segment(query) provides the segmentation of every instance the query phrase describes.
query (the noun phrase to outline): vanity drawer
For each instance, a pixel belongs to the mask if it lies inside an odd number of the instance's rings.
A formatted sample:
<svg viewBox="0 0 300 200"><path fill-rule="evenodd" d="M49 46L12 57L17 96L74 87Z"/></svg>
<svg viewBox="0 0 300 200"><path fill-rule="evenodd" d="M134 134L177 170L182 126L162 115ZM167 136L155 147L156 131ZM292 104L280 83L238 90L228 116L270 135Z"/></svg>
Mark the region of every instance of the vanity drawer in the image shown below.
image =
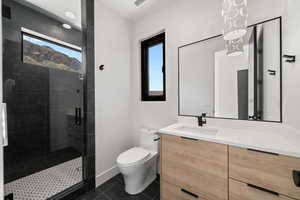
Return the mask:
<svg viewBox="0 0 300 200"><path fill-rule="evenodd" d="M297 187L293 179L293 171L300 171L300 159L290 157L251 150L243 149L244 148L229 147L229 176L234 179L239 180L243 182L255 185L293 198L300 199L300 187ZM300 174L298 173L297 177L300 178Z"/></svg>
<svg viewBox="0 0 300 200"><path fill-rule="evenodd" d="M229 200L293 200L289 198L261 188L243 183L230 179L229 184Z"/></svg>
<svg viewBox="0 0 300 200"><path fill-rule="evenodd" d="M162 180L170 183L187 190L196 192L200 197L209 200L228 200L228 147L225 145L191 139L167 135L162 135L161 140L161 176Z"/></svg>
<svg viewBox="0 0 300 200"><path fill-rule="evenodd" d="M199 197L200 196L196 193L191 191L189 191L183 188L181 188L177 186L164 181L162 181L161 184L161 194L160 199L163 200L197 200L195 199L202 200L206 200Z"/></svg>

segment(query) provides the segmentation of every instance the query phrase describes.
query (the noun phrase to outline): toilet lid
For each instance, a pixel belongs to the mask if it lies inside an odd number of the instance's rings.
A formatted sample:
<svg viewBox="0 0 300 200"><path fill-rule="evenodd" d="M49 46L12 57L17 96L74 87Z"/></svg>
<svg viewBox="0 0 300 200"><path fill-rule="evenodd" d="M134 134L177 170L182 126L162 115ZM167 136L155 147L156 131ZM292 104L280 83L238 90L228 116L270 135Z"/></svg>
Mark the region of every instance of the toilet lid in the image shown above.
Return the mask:
<svg viewBox="0 0 300 200"><path fill-rule="evenodd" d="M150 152L142 148L138 147L134 147L121 154L120 155L117 159L117 163L121 164L122 165L129 165L137 163L144 160L148 158L151 154Z"/></svg>

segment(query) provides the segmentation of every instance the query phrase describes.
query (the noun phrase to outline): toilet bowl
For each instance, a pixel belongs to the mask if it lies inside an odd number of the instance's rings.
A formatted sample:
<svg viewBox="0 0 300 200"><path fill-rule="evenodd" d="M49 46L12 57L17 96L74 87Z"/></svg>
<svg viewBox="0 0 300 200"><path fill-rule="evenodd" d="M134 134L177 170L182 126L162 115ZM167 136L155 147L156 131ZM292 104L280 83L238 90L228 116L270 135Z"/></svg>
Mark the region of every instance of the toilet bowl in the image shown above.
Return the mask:
<svg viewBox="0 0 300 200"><path fill-rule="evenodd" d="M158 148L157 141L158 136L156 135L156 131L145 130L141 130L141 141L140 142L141 146L132 148L120 154L117 159L117 165L120 171L123 176L125 184L125 191L130 194L134 195L140 193L146 189L156 178L157 174Z"/></svg>
<svg viewBox="0 0 300 200"><path fill-rule="evenodd" d="M157 157L157 152L151 152L139 147L135 147L123 153L118 157L117 162L120 171L124 178L125 184L125 191L130 194L136 194L140 193L149 185L156 179L156 175Z"/></svg>

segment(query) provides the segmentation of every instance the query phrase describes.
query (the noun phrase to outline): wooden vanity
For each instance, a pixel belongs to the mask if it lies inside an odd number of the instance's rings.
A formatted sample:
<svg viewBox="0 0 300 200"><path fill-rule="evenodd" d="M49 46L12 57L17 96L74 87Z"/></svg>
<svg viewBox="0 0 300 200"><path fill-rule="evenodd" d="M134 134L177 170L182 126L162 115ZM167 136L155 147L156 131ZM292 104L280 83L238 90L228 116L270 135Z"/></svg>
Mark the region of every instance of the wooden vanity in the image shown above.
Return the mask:
<svg viewBox="0 0 300 200"><path fill-rule="evenodd" d="M162 134L161 137L161 200L192 200L196 199L205 200L291 200L296 199L300 200L300 159L268 152L258 151L254 149L246 149L218 143L210 142L184 137Z"/></svg>

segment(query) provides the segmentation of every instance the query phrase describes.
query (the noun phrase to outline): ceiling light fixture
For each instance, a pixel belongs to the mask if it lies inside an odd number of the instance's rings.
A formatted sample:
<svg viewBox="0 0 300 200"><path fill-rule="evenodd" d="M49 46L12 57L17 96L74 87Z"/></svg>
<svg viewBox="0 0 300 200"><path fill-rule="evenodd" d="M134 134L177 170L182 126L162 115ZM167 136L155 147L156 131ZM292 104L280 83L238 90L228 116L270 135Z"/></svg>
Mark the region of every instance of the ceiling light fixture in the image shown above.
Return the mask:
<svg viewBox="0 0 300 200"><path fill-rule="evenodd" d="M223 18L224 22L223 32L225 41L226 40L234 40L243 37L247 32L247 21L248 17L247 4L247 0L223 0L222 13Z"/></svg>
<svg viewBox="0 0 300 200"><path fill-rule="evenodd" d="M62 24L62 27L69 30L72 28L71 25L67 24Z"/></svg>
<svg viewBox="0 0 300 200"><path fill-rule="evenodd" d="M244 41L242 36L241 38L240 38L233 40L228 40L226 41L227 55L230 56L239 56L243 54L244 52Z"/></svg>
<svg viewBox="0 0 300 200"><path fill-rule="evenodd" d="M66 17L70 19L76 19L76 15L71 11L66 11L65 14Z"/></svg>
<svg viewBox="0 0 300 200"><path fill-rule="evenodd" d="M138 7L141 6L143 3L147 1L148 0L137 0L133 3Z"/></svg>

